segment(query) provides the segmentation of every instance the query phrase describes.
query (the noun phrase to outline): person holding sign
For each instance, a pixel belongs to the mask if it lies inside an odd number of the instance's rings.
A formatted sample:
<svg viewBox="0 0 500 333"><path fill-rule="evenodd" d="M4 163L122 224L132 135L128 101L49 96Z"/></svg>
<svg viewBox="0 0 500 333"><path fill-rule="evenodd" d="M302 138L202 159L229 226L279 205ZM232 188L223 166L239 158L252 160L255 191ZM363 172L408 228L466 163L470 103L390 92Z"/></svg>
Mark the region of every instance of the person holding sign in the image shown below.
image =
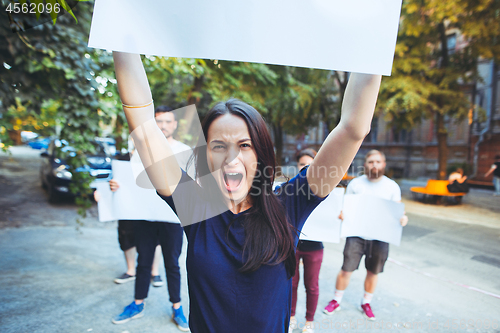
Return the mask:
<svg viewBox="0 0 500 333"><path fill-rule="evenodd" d="M490 169L485 173L484 177L488 177L489 176L493 173L493 179L494 191L493 195L496 196L500 196L500 155L496 155L494 163L492 164Z"/></svg>
<svg viewBox="0 0 500 333"><path fill-rule="evenodd" d="M313 333L313 324L319 296L319 274L323 258L323 243L314 241L300 240L296 252L296 269L292 281L292 302L290 324L290 332L297 327L297 321L295 317L295 313L297 301L297 291L300 277L299 274L299 265L301 258L303 263L303 268L304 283L307 297L306 302L306 322L302 331L304 333ZM314 149L303 149L297 156L297 166L300 171L306 166L310 165L317 153Z"/></svg>
<svg viewBox="0 0 500 333"><path fill-rule="evenodd" d="M349 283L352 272L358 269L362 256L365 255L365 265L367 272L364 285L365 291L361 306L361 310L369 320L376 320L370 305L378 280L378 274L382 272L386 261L388 257L389 245L388 243L376 240L365 239L360 237L347 237L344 252L344 261L340 272L337 277L335 294L334 299L324 308L324 313L330 315L339 310L341 301L345 290ZM384 175L386 164L385 154L377 150L371 150L366 154L364 166L365 170L365 175L353 179L348 185L346 190L346 194L363 194L380 197L380 198L399 202L401 201L401 191L398 184ZM400 219L401 226L405 226L409 220L405 214ZM343 213L338 217L343 220Z"/></svg>
<svg viewBox="0 0 500 333"><path fill-rule="evenodd" d="M272 186L275 176L276 161L270 134L262 117L252 106L235 99L218 103L205 115L202 125L203 134L195 151L196 180L192 180L178 165L168 141L158 128L152 124L154 107L146 74L139 55L113 52L119 93L134 142L151 181L160 196L178 215L188 239L187 264L190 305L189 324L192 333L223 333L288 332L291 303L291 282L296 269L295 247L298 242L298 234L310 213L335 187L343 176L342 172L329 172L331 168L346 171L369 130L381 81L380 75L352 74L345 93L340 123L328 136L313 162L296 176L273 191Z"/></svg>
<svg viewBox="0 0 500 333"><path fill-rule="evenodd" d="M142 317L151 280L153 286L163 286L158 274L151 276L151 265L158 260L157 250L160 243L163 256L170 302L172 303L172 320L180 331L190 331L182 308L180 295L181 285L179 258L181 253L183 238L183 231L178 221L150 221L140 220L134 222L137 253L138 253L134 301L125 307L122 313L112 319L113 324L120 324L125 323L132 319ZM177 153L191 151L190 147L174 139L173 135L177 127L177 122L172 108L165 106L159 106L154 111L154 119L159 129L169 143L171 149ZM120 185L114 178L110 183L111 190L115 192L119 189ZM137 157L134 150L124 159L133 160ZM185 166L188 160L180 163ZM159 266L156 262L156 272Z"/></svg>

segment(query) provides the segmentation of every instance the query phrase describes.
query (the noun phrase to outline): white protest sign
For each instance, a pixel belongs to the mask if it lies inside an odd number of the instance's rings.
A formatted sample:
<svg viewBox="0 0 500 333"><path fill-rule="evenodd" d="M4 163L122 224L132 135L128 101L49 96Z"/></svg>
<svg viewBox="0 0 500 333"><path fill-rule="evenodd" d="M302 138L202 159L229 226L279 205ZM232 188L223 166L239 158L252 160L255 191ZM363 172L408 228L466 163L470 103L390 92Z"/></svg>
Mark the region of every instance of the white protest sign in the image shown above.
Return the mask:
<svg viewBox="0 0 500 333"><path fill-rule="evenodd" d="M324 201L321 202L314 210L307 219L300 235L301 240L319 241L323 242L338 243L340 242L340 231L341 221L338 217L342 209L342 205L344 192L344 188L335 188Z"/></svg>
<svg viewBox="0 0 500 333"><path fill-rule="evenodd" d="M402 0L312 0L308 1L294 0L261 0L245 1L223 0L186 0L182 1L164 0L96 0L89 40L90 47L133 53L173 57L213 59L252 62L387 75L391 74Z"/></svg>
<svg viewBox="0 0 500 333"><path fill-rule="evenodd" d="M367 239L373 239L382 241L399 246L401 241L402 231L400 220L404 213L404 204L368 195L358 194L348 194L344 195L343 212L344 219L341 228L341 237L361 237Z"/></svg>
<svg viewBox="0 0 500 333"><path fill-rule="evenodd" d="M152 187L146 188L137 186L130 161L112 161L113 179L117 181L119 185L119 189L115 192L110 192L108 183L104 183L108 187L107 191L101 183L97 189L101 197L98 203L99 218L100 222L112 220L135 220L162 221L180 223L178 218L165 201L160 198Z"/></svg>
<svg viewBox="0 0 500 333"><path fill-rule="evenodd" d="M100 222L104 222L117 220L113 211L113 194L110 189L108 182L96 182L92 184L94 185L99 197L98 202L98 214Z"/></svg>

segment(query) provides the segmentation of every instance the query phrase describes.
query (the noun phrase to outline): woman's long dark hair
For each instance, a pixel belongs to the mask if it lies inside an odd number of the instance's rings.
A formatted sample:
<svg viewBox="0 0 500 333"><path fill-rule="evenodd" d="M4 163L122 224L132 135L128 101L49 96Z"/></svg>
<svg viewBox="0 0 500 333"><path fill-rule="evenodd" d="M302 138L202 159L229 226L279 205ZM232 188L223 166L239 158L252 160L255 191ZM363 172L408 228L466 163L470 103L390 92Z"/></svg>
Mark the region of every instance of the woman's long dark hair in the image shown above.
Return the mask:
<svg viewBox="0 0 500 333"><path fill-rule="evenodd" d="M230 114L238 117L244 120L247 126L252 144L257 155L258 167L249 194L252 198L252 206L245 214L245 240L243 248L243 257L245 261L240 271L245 272L252 272L258 269L262 264L275 265L284 262L289 278L295 274L296 264L294 242L294 228L287 220L284 207L272 190L275 175L276 163L272 140L262 116L251 106L237 99L231 99L226 102L221 102L215 105L204 118L202 125L203 136L208 139L208 130L213 121L223 115ZM206 144L197 146L194 152L194 156L196 167L196 175L204 188L214 188L214 184L204 184L204 182L216 182L210 177L202 177L210 173L207 161Z"/></svg>

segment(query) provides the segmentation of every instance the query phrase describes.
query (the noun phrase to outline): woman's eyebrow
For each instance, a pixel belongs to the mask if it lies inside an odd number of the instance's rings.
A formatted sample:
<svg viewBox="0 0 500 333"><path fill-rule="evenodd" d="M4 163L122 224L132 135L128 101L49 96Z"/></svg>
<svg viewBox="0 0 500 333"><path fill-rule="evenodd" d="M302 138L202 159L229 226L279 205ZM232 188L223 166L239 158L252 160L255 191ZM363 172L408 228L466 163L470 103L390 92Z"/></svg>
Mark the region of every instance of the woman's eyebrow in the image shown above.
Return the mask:
<svg viewBox="0 0 500 333"><path fill-rule="evenodd" d="M228 142L221 140L213 140L209 142L212 143L221 143L225 144ZM243 138L245 139L238 140L238 143L241 143L247 141L251 141L251 139L247 138Z"/></svg>

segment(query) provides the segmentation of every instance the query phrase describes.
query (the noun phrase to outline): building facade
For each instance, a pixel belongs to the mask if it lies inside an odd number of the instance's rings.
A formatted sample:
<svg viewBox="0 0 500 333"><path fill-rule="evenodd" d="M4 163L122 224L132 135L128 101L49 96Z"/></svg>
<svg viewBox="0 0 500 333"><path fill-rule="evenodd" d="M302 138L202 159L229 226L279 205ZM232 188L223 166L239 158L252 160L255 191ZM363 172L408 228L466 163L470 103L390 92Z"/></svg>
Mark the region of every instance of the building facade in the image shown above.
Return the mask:
<svg viewBox="0 0 500 333"><path fill-rule="evenodd" d="M492 61L480 61L478 68L482 80L470 85L464 85L463 89L475 106L464 119L446 119L446 127L448 131L448 167L450 171L457 167L463 168L468 175L471 182L480 185L491 185L491 176L487 178L483 176L492 165L496 155L500 155L500 67ZM375 117L372 124L372 129L362 145L349 171L352 174L359 174L362 170L365 153L372 149L382 150L387 156L387 172L389 176L396 178L436 178L438 167L438 147L434 119L424 119L411 130L403 130L399 131L392 127L381 117ZM305 134L297 136L285 135L283 156L285 164L294 164L296 152L308 147L319 149L326 136L327 132L322 123Z"/></svg>
<svg viewBox="0 0 500 333"><path fill-rule="evenodd" d="M480 185L491 185L491 179L484 176L493 163L495 156L500 154L500 71L497 65L491 60L479 62L478 70L482 79L474 84L463 87L464 91L474 103L474 107L465 119L446 119L446 127L448 131L448 170L461 166L469 176L471 182ZM356 158L355 165L360 165L363 154L372 149L377 149L382 151L386 154L389 173L394 177L415 178L421 177L430 178L436 178L438 167L438 150L434 119L425 119L410 131L398 131L391 127L381 117L376 117L372 125L372 130L361 147L360 152Z"/></svg>

